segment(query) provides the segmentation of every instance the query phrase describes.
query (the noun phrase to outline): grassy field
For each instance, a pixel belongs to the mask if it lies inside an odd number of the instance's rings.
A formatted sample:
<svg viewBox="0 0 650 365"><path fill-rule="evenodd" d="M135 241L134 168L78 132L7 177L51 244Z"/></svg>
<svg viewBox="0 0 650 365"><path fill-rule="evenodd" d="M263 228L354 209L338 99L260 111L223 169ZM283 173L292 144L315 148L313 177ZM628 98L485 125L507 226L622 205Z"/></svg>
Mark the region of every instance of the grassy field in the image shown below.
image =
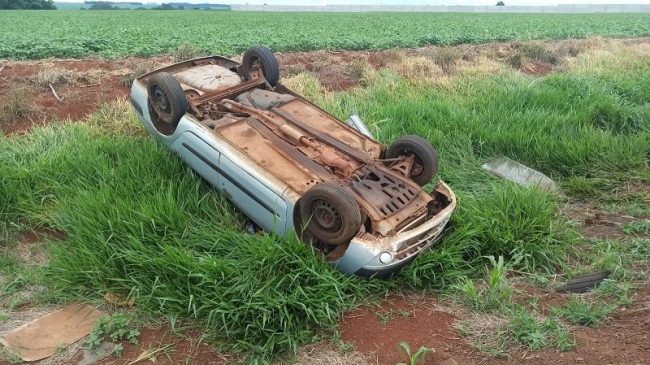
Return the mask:
<svg viewBox="0 0 650 365"><path fill-rule="evenodd" d="M369 13L351 14L305 13L298 16L294 13L206 12L176 11L125 11L50 11L46 12L4 11L0 14L0 58L19 59L35 59L51 57L68 57L75 58L93 55L108 57L153 55L171 52L184 43L189 43L208 53L231 55L240 53L252 45L265 45L276 51L306 51L320 49L381 49L398 47L409 48L442 44L480 43L497 41L540 39L581 38L595 35L615 37L650 36L650 14L485 14L453 13Z"/></svg>
<svg viewBox="0 0 650 365"><path fill-rule="evenodd" d="M283 81L343 119L354 111L363 116L380 140L387 143L404 134L417 134L429 139L441 154L440 175L459 196L459 207L441 245L420 257L391 281L362 280L340 274L294 238L248 235L242 228L242 215L169 152L154 142L140 127L126 102L106 105L84 122L36 128L28 136L0 136L0 237L7 237L22 229L39 226L62 229L68 239L52 245L50 264L36 275L23 275L19 265L9 257L0 260L0 270L18 283L3 289L6 294L28 285L45 284L50 299L98 298L109 290L135 299L141 309L165 316L173 323L179 319L194 318L202 329L227 348L246 351L252 361L261 361L290 351L335 327L342 311L386 294L412 290L449 290L471 278L481 277L492 261L487 256L503 256L508 268L533 275L574 270L573 263L615 270L622 261L602 259L602 249L576 252L583 241L557 209L566 198L520 187L495 178L480 169L482 161L502 154L549 174L563 187L563 193L573 198L614 196L622 181L649 183L647 164L650 148L650 51L646 44L636 47L613 44L581 52L565 63L565 72L534 78L487 59L457 64L445 72L428 57L396 58L386 69L363 68L362 87L340 92L326 92L314 77L304 72ZM531 315L517 312L515 323L537 323ZM569 347L568 342L557 340L557 348ZM622 256L608 245L608 255ZM555 321L552 330L565 337Z"/></svg>

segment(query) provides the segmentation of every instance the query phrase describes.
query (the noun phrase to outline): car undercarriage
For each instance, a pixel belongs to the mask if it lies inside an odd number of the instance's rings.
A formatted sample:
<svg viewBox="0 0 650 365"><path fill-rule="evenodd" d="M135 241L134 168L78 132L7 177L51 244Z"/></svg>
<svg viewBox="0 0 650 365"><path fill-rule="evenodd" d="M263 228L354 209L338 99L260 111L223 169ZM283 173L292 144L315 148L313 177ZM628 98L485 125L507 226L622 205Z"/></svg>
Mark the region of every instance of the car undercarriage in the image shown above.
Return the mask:
<svg viewBox="0 0 650 365"><path fill-rule="evenodd" d="M420 187L430 182L437 169L437 153L426 140L416 136L404 136L387 148L369 136L343 123L333 116L280 84L277 62L267 49L254 48L244 56L242 65L221 57L210 57L183 62L145 76L139 80L147 86L149 115L157 133L172 136L180 119L188 116L197 124L226 141L249 159L250 168L281 181L298 199L291 214L293 227L303 241L309 242L334 261L342 256L353 238L371 243L395 237L428 221L446 208L455 205L453 194L442 182L430 193L425 193ZM429 230L426 234L392 249L396 252L421 249L430 239L422 240L428 234L437 237L441 232Z"/></svg>

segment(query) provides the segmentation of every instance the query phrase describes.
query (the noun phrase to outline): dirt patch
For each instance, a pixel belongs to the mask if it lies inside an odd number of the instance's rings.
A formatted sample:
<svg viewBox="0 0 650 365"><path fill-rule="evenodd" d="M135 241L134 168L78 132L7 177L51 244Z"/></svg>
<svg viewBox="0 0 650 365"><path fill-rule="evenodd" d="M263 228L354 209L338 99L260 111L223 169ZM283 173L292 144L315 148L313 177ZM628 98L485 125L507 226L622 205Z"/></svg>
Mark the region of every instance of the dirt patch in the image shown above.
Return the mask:
<svg viewBox="0 0 650 365"><path fill-rule="evenodd" d="M536 76L543 76L549 74L553 69L553 65L545 62L535 61L528 61L522 66L521 71L529 75Z"/></svg>
<svg viewBox="0 0 650 365"><path fill-rule="evenodd" d="M24 90L31 100L28 101L36 112L24 117L16 118L6 125L4 130L6 134L25 133L35 125L44 125L54 121L63 120L79 120L94 112L100 104L127 97L130 89L129 81L134 73L142 73L169 62L168 58L140 59L130 58L112 61L98 59L86 60L56 60L13 62L6 62L1 65L2 69L0 73L0 89L9 91L16 90ZM53 91L43 82L41 73L45 70L51 71L58 69L66 76L63 81L52 85Z"/></svg>
<svg viewBox="0 0 650 365"><path fill-rule="evenodd" d="M48 237L52 238L56 240L63 240L67 238L66 233L60 230L44 227L36 227L34 229L20 233L17 237L17 241L21 244L25 245L29 245L40 241L44 238Z"/></svg>
<svg viewBox="0 0 650 365"><path fill-rule="evenodd" d="M469 354L471 350L465 340L457 334L454 325L457 319L453 314L440 310L430 298L423 300L406 299L399 297L390 297L378 307L365 307L354 310L346 314L340 328L343 340L351 343L358 350L366 354L378 364L394 365L399 362L408 362L404 352L398 348L398 344L403 341L407 342L415 352L420 346L424 346L435 349L435 353L427 354L425 364L437 364L452 357L461 364L474 364L475 362Z"/></svg>
<svg viewBox="0 0 650 365"><path fill-rule="evenodd" d="M137 359L146 351L155 351L159 349L165 349L156 352L155 361L145 360L138 362L140 364L150 364L154 363L160 365L191 364L218 365L231 363L237 359L230 355L221 354L215 351L213 346L201 341L201 334L194 333L179 335L171 334L167 327L157 329L153 328L148 328L140 329L139 345L134 345L127 342L122 342L124 348L121 358L109 357L102 360L97 363L99 365L110 365L127 364ZM68 364L78 364L83 357L83 350L80 350Z"/></svg>
<svg viewBox="0 0 650 365"><path fill-rule="evenodd" d="M290 75L307 71L313 73L318 78L325 89L329 91L339 91L348 89L359 85L363 75L363 66L370 65L377 68L383 66L377 61L381 59L379 55L368 52L338 52L318 51L315 52L279 53L276 55L281 66L281 74L286 75Z"/></svg>
<svg viewBox="0 0 650 365"><path fill-rule="evenodd" d="M622 226L628 223L639 220L631 216L612 214L607 214L587 203L575 203L565 208L564 213L567 217L579 223L579 231L586 237L604 239L623 239L626 237L622 230Z"/></svg>
<svg viewBox="0 0 650 365"><path fill-rule="evenodd" d="M650 357L650 289L646 286L634 295L632 304L628 307L624 307L616 311L610 321L598 328L579 327L573 333L577 342L577 349L567 352L559 352L555 350L545 350L540 352L514 355L509 363L534 364L585 364L590 365L613 364L648 364Z"/></svg>
<svg viewBox="0 0 650 365"><path fill-rule="evenodd" d="M130 90L130 83L135 77L172 62L170 56L144 59L130 58L109 61L100 59L70 60L61 60L53 59L40 61L4 62L0 64L0 89L10 92L20 90L26 96L22 97L33 112L15 118L5 125L4 132L9 135L27 133L33 126L43 125L62 120L80 120L95 111L101 103L108 102L128 97ZM306 71L314 73L326 89L332 91L344 90L358 85L363 75L363 68L369 65L379 68L385 66L385 60L389 58L389 51L381 52L318 52L277 54L284 75L289 75ZM47 82L48 78L42 76L44 72L55 72L60 69L62 82L53 82L51 90Z"/></svg>
<svg viewBox="0 0 650 365"><path fill-rule="evenodd" d="M489 314L464 313L464 309L459 309L458 313L452 315L450 307L438 306L431 298L407 299L391 297L377 307L365 307L347 313L340 328L343 340L350 343L368 358L372 364L394 365L399 362L408 362L404 353L398 349L399 342L406 341L414 351L423 346L434 348L436 352L427 355L426 360L418 363L424 365L438 365L449 359L453 359L459 364L524 364L537 365L574 363L591 365L614 364L644 364L650 350L647 339L650 335L650 313L647 295L639 293L633 299L635 303L630 307L617 311L608 323L599 328L577 327L572 328L578 348L564 353L554 349L539 351L530 351L522 347L514 350L507 358L491 356L476 349L457 333L455 326L463 320L491 322ZM539 300L545 313L548 305L561 305L566 296L558 293L548 293ZM528 288L537 295L538 289ZM639 323L633 323L634 318L640 319ZM639 316L642 311L646 313Z"/></svg>

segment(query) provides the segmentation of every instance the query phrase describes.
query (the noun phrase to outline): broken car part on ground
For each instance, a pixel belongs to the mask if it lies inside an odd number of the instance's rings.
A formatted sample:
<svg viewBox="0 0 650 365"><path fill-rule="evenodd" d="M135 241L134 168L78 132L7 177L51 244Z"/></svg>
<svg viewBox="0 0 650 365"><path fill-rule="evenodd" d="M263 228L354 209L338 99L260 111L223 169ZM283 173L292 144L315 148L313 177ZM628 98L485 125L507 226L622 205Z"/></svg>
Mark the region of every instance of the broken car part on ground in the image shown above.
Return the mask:
<svg viewBox="0 0 650 365"><path fill-rule="evenodd" d="M231 201L263 229L283 235L296 231L304 242L310 243L344 272L365 276L385 276L401 268L431 246L441 234L456 205L456 197L445 183L439 182L430 194L421 189L436 175L438 155L428 141L416 136L404 136L387 148L372 138L359 118L354 122L358 129L348 126L279 83L279 68L275 56L267 48L255 47L246 52L241 63L215 56L186 61L144 75L134 82L131 95L132 104L145 128L159 141L174 151L202 177L225 194Z"/></svg>

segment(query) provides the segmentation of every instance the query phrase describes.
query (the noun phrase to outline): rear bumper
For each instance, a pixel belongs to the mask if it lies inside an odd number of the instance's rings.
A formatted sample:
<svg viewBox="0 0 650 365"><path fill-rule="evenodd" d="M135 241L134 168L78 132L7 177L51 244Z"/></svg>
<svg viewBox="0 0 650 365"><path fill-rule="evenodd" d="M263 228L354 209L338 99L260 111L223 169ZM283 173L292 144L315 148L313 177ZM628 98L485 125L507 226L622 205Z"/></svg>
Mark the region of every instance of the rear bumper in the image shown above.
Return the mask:
<svg viewBox="0 0 650 365"><path fill-rule="evenodd" d="M385 277L397 271L412 261L421 253L429 249L438 241L456 206L456 197L444 182L440 182L435 190L448 198L449 204L439 213L415 228L378 240L370 241L354 238L343 256L335 262L336 267L347 273L367 277ZM391 260L380 260L381 255L390 254Z"/></svg>

